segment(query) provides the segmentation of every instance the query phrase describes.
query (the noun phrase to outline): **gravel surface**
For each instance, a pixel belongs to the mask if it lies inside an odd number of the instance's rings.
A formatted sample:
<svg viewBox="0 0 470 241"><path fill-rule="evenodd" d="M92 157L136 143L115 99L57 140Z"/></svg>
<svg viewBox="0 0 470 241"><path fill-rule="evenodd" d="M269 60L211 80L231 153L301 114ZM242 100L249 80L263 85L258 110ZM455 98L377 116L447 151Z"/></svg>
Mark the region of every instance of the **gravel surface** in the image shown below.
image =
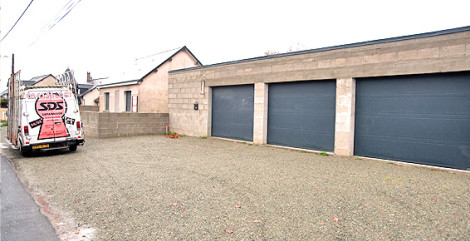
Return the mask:
<svg viewBox="0 0 470 241"><path fill-rule="evenodd" d="M74 153L57 151L26 158L12 150L2 149L3 154L9 158L26 184L38 199L47 199L47 204L56 227L65 226L68 232L77 231L75 238L105 240L279 240L470 240L470 175L392 164L384 162L332 156L326 156L265 146L259 146L213 139L202 139L191 137L168 139L162 136L144 136L98 140L90 139ZM3 141L6 129L1 127Z"/></svg>

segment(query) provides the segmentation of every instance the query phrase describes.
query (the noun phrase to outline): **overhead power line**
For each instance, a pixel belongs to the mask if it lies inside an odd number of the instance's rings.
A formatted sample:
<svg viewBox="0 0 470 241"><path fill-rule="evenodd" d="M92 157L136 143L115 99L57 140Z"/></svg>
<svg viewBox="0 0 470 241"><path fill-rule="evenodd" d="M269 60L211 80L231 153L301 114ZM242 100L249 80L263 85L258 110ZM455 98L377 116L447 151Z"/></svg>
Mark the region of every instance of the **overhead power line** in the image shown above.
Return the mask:
<svg viewBox="0 0 470 241"><path fill-rule="evenodd" d="M182 47L178 47L173 49L167 50L153 54L138 58L135 59L135 61L136 61L147 58L155 56L161 54L169 52L174 51L181 48Z"/></svg>
<svg viewBox="0 0 470 241"><path fill-rule="evenodd" d="M28 10L30 6L33 2L35 0L31 0L31 1L23 12L14 24L6 34L0 41L1 42L5 39L17 24L23 16L27 10Z"/></svg>
<svg viewBox="0 0 470 241"><path fill-rule="evenodd" d="M68 0L68 1L56 14L47 24L43 26L40 32L36 38L29 46L31 46L37 42L42 35L50 31L74 9L81 1L82 0Z"/></svg>
<svg viewBox="0 0 470 241"><path fill-rule="evenodd" d="M61 11L65 11L66 12L61 15L63 16L57 17L54 21L54 23L50 24L47 30L48 31L52 29L54 27L63 19L74 9L76 5L82 1L80 0L76 1L70 1L63 7Z"/></svg>

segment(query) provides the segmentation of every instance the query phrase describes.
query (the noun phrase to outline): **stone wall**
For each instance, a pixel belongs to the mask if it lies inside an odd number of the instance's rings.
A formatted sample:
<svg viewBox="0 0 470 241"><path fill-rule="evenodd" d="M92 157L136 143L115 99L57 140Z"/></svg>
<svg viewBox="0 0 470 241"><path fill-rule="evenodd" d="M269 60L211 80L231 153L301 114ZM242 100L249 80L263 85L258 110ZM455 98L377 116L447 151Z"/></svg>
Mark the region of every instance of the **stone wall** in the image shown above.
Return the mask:
<svg viewBox="0 0 470 241"><path fill-rule="evenodd" d="M99 127L98 129L99 123L99 113L95 111L85 111L81 110L81 118L85 135L85 138L99 138Z"/></svg>
<svg viewBox="0 0 470 241"><path fill-rule="evenodd" d="M97 105L80 105L79 107L81 111L94 111L98 112L99 110L99 106Z"/></svg>
<svg viewBox="0 0 470 241"><path fill-rule="evenodd" d="M160 135L165 133L165 126L168 125L168 113L112 113L106 112L82 111L81 117L84 124L85 136L93 138L105 138L122 137L142 135Z"/></svg>
<svg viewBox="0 0 470 241"><path fill-rule="evenodd" d="M435 34L367 43L314 50L275 56L250 59L236 62L217 64L200 68L172 71L169 75L169 113L170 129L179 133L195 136L210 136L211 102L211 87L216 86L247 84L255 84L254 142L260 144L266 144L267 128L267 98L269 83L330 79L337 79L335 153L345 155L352 155L353 151L354 131L354 117L355 79L364 77L387 76L464 71L470 71L470 31L467 29L462 31L449 32L445 31ZM199 110L193 110L193 105L197 101L199 105ZM201 96L201 87L204 83L204 94Z"/></svg>

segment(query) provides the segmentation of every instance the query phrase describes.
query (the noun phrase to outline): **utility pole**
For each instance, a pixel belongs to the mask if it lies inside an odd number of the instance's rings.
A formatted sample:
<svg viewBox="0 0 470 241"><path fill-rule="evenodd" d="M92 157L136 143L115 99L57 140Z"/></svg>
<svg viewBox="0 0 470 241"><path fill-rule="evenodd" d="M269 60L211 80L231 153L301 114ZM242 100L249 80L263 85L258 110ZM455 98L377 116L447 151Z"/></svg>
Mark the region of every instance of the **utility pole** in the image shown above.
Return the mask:
<svg viewBox="0 0 470 241"><path fill-rule="evenodd" d="M12 54L12 75L13 77L15 73L14 68L14 54Z"/></svg>

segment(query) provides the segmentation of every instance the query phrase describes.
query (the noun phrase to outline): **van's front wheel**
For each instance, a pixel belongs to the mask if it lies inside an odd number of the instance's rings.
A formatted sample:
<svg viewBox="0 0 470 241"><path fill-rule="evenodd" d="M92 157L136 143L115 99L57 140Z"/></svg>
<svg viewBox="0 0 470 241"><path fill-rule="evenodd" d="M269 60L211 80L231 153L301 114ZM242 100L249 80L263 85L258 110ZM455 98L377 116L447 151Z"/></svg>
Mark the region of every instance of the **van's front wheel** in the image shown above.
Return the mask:
<svg viewBox="0 0 470 241"><path fill-rule="evenodd" d="M77 145L70 145L69 148L70 151L73 152L77 150Z"/></svg>

